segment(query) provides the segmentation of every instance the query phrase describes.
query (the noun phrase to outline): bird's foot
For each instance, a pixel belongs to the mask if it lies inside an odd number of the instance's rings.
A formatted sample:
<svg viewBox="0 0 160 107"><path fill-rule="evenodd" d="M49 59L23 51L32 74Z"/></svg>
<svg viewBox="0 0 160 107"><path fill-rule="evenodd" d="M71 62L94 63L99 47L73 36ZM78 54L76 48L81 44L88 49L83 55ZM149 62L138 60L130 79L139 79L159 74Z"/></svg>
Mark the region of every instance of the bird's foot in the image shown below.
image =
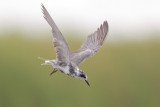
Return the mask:
<svg viewBox="0 0 160 107"><path fill-rule="evenodd" d="M59 70L55 69L49 74L51 75Z"/></svg>

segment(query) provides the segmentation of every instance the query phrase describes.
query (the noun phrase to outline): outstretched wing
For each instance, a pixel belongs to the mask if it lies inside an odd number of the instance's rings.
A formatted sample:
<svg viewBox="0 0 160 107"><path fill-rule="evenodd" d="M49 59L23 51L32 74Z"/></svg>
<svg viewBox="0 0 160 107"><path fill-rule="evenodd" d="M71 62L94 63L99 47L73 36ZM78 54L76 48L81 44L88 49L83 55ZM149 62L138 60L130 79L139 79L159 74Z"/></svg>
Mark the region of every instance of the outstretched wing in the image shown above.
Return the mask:
<svg viewBox="0 0 160 107"><path fill-rule="evenodd" d="M70 60L70 49L66 41L56 25L52 18L42 3L42 11L44 15L44 17L48 23L51 27L52 29L53 39L53 43L55 48L56 54L58 61L60 61L68 63Z"/></svg>
<svg viewBox="0 0 160 107"><path fill-rule="evenodd" d="M108 24L106 20L103 24L104 25L99 26L101 27L96 30L98 31L96 31L92 34L88 36L87 40L83 43L80 49L72 53L70 57L71 59L71 63L76 64L74 65L78 66L87 59L95 55L103 44L104 41L106 37L108 30Z"/></svg>

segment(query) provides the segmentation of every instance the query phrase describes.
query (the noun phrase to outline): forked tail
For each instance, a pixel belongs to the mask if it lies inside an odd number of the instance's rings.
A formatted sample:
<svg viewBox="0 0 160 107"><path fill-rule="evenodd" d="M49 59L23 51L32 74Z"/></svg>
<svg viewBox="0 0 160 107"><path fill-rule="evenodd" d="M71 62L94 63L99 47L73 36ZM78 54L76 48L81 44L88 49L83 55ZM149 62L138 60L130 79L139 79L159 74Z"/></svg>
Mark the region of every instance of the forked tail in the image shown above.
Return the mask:
<svg viewBox="0 0 160 107"><path fill-rule="evenodd" d="M38 59L46 61L44 60L49 60L41 57L38 57Z"/></svg>
<svg viewBox="0 0 160 107"><path fill-rule="evenodd" d="M52 65L54 61L55 60L50 60L40 57L37 58L45 61L45 63L40 64L42 65Z"/></svg>
<svg viewBox="0 0 160 107"><path fill-rule="evenodd" d="M41 64L42 65L50 65L47 63L48 61L49 60L41 57L38 57L38 59L43 60L46 62Z"/></svg>

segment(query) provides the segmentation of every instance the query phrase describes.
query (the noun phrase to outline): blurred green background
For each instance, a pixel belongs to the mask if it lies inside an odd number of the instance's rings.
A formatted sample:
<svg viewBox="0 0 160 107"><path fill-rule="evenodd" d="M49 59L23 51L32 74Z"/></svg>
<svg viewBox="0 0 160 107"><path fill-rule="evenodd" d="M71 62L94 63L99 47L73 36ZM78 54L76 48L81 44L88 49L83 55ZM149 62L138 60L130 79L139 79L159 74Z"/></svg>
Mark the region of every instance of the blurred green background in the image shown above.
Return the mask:
<svg viewBox="0 0 160 107"><path fill-rule="evenodd" d="M160 16L159 12L160 8L160 0L40 0L1 0L0 7L0 107L160 107ZM49 76L53 69L52 66L41 66L40 64L44 63L43 60L39 60L38 57L43 57L49 59L55 59L56 57L52 41L51 28L44 19L41 10L41 3L43 3L53 18L58 27L70 45L72 52L79 48L89 34L93 33L106 19L109 24L109 32L108 36L99 52L93 57L85 61L80 67L88 76L88 80L91 86L89 88L84 81L73 78L58 72L51 76Z"/></svg>
<svg viewBox="0 0 160 107"><path fill-rule="evenodd" d="M151 40L146 40L142 42L130 42L110 43L109 40L106 40L104 45L96 55L90 59L84 62L79 68L83 70L87 73L88 77L91 87L88 87L85 82L68 76L58 72L51 76L49 76L50 72L53 70L52 66L41 66L42 60L38 60L37 57L42 57L50 59L55 59L55 53L54 49L52 45L52 38L51 33L42 34L49 38L37 39L30 39L22 38L28 34L10 32L12 33L5 33L1 34L0 39L0 107L68 107L74 106L77 107L160 107L160 41L159 39ZM70 37L65 37L69 43L72 51L76 50L82 44L83 40Z"/></svg>

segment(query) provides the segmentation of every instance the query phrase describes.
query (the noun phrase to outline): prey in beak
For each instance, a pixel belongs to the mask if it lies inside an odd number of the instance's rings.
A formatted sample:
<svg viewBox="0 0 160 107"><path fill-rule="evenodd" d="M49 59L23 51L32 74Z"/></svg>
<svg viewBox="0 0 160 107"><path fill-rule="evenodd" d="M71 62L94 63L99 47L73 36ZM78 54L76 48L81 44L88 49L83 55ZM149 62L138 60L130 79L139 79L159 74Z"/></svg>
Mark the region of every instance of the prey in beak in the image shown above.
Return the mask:
<svg viewBox="0 0 160 107"><path fill-rule="evenodd" d="M84 81L86 82L88 86L90 86L89 82L86 80Z"/></svg>

